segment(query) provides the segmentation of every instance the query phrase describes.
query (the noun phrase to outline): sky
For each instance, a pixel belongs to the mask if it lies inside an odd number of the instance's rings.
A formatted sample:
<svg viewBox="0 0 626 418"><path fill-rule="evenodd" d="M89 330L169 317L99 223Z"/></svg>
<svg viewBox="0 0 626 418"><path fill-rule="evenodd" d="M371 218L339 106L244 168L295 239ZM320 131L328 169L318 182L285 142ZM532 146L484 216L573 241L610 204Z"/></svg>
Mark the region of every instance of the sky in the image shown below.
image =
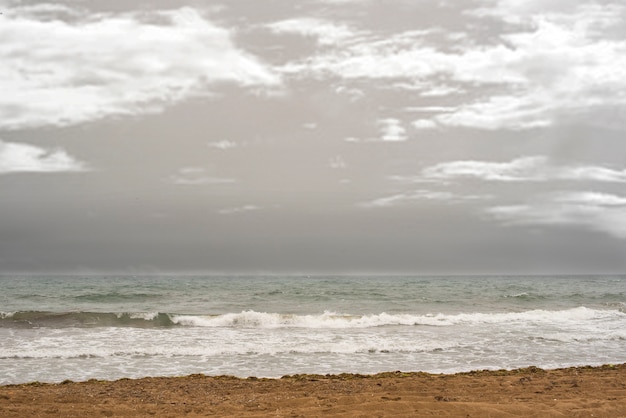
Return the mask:
<svg viewBox="0 0 626 418"><path fill-rule="evenodd" d="M626 269L626 4L620 0L260 0L185 1L77 0L56 1L0 0L0 272L80 273L93 272L203 272L487 274L625 273Z"/></svg>

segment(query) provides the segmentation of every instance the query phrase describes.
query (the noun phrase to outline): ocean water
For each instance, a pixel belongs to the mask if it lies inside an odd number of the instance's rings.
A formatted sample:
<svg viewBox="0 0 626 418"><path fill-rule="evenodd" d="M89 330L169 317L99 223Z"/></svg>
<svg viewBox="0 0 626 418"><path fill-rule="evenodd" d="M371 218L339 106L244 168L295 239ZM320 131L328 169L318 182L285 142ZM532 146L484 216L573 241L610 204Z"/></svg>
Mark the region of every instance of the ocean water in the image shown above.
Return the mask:
<svg viewBox="0 0 626 418"><path fill-rule="evenodd" d="M530 366L549 368L626 362L626 276L465 277L361 276L138 276L48 277L0 276L0 384L73 380L132 378L194 374L275 377L299 373L372 373L397 370L445 373L483 369L507 369Z"/></svg>

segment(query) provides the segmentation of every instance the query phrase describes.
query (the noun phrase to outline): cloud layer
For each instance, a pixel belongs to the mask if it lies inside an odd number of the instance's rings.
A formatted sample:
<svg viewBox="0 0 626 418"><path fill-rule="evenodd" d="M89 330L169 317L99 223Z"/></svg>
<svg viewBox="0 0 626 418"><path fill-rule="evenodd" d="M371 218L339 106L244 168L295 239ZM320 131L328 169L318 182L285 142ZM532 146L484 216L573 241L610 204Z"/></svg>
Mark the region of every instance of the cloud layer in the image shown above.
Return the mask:
<svg viewBox="0 0 626 418"><path fill-rule="evenodd" d="M214 83L232 83L243 86L278 86L280 79L256 58L234 46L229 30L216 26L194 8L184 8L173 10L82 15L79 11L58 5L41 4L36 6L18 7L6 10L0 18L0 92L0 129L10 130L49 126L65 126L117 115L137 115L164 110L165 106L191 97L208 96ZM50 18L51 13L66 19Z"/></svg>
<svg viewBox="0 0 626 418"><path fill-rule="evenodd" d="M147 263L173 268L259 271L314 266L329 270L468 271L504 267L569 269L569 257L584 269L626 269L621 239L626 239L626 37L626 4L621 0L346 0L189 2L185 1L130 2L119 0L0 0L0 179L1 223L10 227L0 245L0 255L16 270L68 269L93 263L107 269ZM17 173L77 173L98 170L88 175L27 175Z"/></svg>
<svg viewBox="0 0 626 418"><path fill-rule="evenodd" d="M618 170L602 166L588 165L576 165L556 166L551 164L546 156L519 157L509 162L463 161L444 162L427 168L422 171L423 179L449 180L463 178L474 178L489 181L507 181L511 182L530 181L569 180L611 182L621 183L626 181L626 169Z"/></svg>
<svg viewBox="0 0 626 418"><path fill-rule="evenodd" d="M440 27L381 34L341 22L308 19L279 22L270 27L274 30L316 37L318 43L325 46L316 55L288 63L281 68L284 73L294 77L339 78L347 83L369 80L377 82L377 86L414 92L423 98L447 96L454 105L413 120L415 129L462 127L489 130L525 130L553 126L558 118L569 117L597 108L626 107L626 97L621 92L626 89L626 40L611 33L624 24L625 6L615 2L597 4L582 0L566 3L560 8L534 2L524 3L510 0L484 1L480 9L466 9L463 13L469 20L476 19L483 25L497 21L503 29L497 37L485 42L469 24L464 31L447 31ZM296 22L307 23L296 31Z"/></svg>
<svg viewBox="0 0 626 418"><path fill-rule="evenodd" d="M513 226L565 226L590 229L607 234L620 239L626 239L626 197L612 194L592 192L568 192L550 196L542 196L532 203L515 205L505 205L488 208L485 212L490 216L506 225Z"/></svg>
<svg viewBox="0 0 626 418"><path fill-rule="evenodd" d="M382 208L409 204L424 200L437 200L455 204L470 201L478 202L478 213L505 226L566 226L590 229L619 238L626 238L626 197L612 193L586 189L590 184L600 188L626 182L626 169L621 170L598 165L556 165L545 156L520 157L507 162L468 160L445 162L426 167L416 176L390 176L389 179L399 184L433 183L444 189L408 191L376 199L358 206L369 208ZM525 183L542 184L553 192L538 190L534 193L512 194L509 190L498 187L498 183ZM483 183L480 190L492 185L489 194L472 195L467 192L475 188L468 181ZM462 193L448 191L452 187L462 189ZM498 204L498 201L514 201L514 203Z"/></svg>
<svg viewBox="0 0 626 418"><path fill-rule="evenodd" d="M170 182L177 185L191 186L208 185L231 184L236 183L238 180L231 178L227 178L212 176L204 167L183 167L178 170L178 173L170 177Z"/></svg>
<svg viewBox="0 0 626 418"><path fill-rule="evenodd" d="M19 143L7 142L0 140L0 174L21 173L43 173L66 172L72 172L87 171L87 166L71 156L63 149L54 149L50 150L32 145Z"/></svg>

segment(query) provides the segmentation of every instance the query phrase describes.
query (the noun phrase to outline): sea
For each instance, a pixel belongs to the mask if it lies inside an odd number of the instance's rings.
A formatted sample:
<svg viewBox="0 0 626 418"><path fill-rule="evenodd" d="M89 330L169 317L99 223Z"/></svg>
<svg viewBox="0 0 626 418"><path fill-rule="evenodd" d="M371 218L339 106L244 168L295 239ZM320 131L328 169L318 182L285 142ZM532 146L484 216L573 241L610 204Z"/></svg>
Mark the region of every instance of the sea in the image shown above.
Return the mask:
<svg viewBox="0 0 626 418"><path fill-rule="evenodd" d="M417 371L444 373L489 369L509 369L532 366L545 368L626 363L626 276L389 276L377 275L321 276L291 275L205 276L171 275L149 276L44 276L2 275L0 285L0 384L77 381L195 374L270 377L298 374L374 373L388 371Z"/></svg>

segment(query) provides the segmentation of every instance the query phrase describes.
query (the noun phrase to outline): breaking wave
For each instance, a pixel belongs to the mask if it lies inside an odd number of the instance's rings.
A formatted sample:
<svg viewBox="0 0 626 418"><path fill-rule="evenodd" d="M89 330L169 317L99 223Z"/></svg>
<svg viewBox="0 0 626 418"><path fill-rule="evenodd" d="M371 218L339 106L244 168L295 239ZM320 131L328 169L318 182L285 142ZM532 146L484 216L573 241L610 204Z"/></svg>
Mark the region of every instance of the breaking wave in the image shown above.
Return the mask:
<svg viewBox="0 0 626 418"><path fill-rule="evenodd" d="M580 324L581 322L607 320L625 320L626 316L622 306L614 306L613 309L599 310L582 307L557 311L535 310L520 312L437 314L391 314L385 313L362 315L351 315L326 311L321 314L302 315L259 312L251 310L217 315L192 315L155 312L115 313L81 312L0 312L0 327L24 328L47 327L57 328L76 327L132 327L149 328L172 327L245 328L259 328L263 329L282 328L334 329L367 328L390 326L425 326L440 327L458 325L470 326L484 324L510 323L537 324Z"/></svg>

